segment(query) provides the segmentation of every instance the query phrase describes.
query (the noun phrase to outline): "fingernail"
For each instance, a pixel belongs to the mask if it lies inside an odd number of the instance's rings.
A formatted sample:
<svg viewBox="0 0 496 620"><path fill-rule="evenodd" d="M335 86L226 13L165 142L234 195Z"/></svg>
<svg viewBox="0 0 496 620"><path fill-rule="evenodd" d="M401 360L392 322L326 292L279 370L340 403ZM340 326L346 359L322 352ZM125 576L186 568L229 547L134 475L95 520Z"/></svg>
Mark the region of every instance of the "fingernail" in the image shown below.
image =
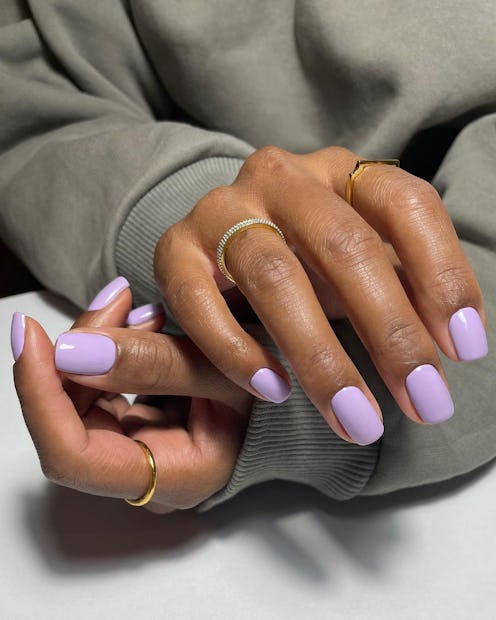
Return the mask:
<svg viewBox="0 0 496 620"><path fill-rule="evenodd" d="M15 312L12 317L11 328L11 345L13 356L15 361L17 361L22 352L24 344L25 330L25 315L19 312Z"/></svg>
<svg viewBox="0 0 496 620"><path fill-rule="evenodd" d="M148 304L144 305L132 310L128 315L127 320L127 325L137 325L156 317L165 314L164 307L159 303L154 304Z"/></svg>
<svg viewBox="0 0 496 620"><path fill-rule="evenodd" d="M98 293L89 306L87 310L98 310L104 308L116 298L118 294L130 286L126 278L119 276L108 284Z"/></svg>
<svg viewBox="0 0 496 620"><path fill-rule="evenodd" d="M415 408L423 421L432 424L436 424L444 421L452 417L454 410L454 404L448 389L441 376L434 366L427 364L416 367L406 378L406 389Z"/></svg>
<svg viewBox="0 0 496 620"><path fill-rule="evenodd" d="M262 368L255 372L250 381L251 387L264 397L275 403L281 403L288 399L291 392L291 386L280 376L269 368Z"/></svg>
<svg viewBox="0 0 496 620"><path fill-rule="evenodd" d="M486 333L481 319L477 311L471 307L467 307L459 310L452 315L449 322L449 331L455 347L458 358L462 361L471 361L485 357L488 353L488 345Z"/></svg>
<svg viewBox="0 0 496 620"><path fill-rule="evenodd" d="M116 355L116 346L112 339L106 336L98 334L78 333L68 333L61 334L57 340L55 348L55 363L58 370L69 373L87 375L97 375L104 374L110 370L115 363Z"/></svg>
<svg viewBox="0 0 496 620"><path fill-rule="evenodd" d="M331 400L331 406L336 416L351 438L357 443L361 445L368 445L378 440L384 434L384 426L379 416L363 392L358 388L353 386L343 388L337 392Z"/></svg>

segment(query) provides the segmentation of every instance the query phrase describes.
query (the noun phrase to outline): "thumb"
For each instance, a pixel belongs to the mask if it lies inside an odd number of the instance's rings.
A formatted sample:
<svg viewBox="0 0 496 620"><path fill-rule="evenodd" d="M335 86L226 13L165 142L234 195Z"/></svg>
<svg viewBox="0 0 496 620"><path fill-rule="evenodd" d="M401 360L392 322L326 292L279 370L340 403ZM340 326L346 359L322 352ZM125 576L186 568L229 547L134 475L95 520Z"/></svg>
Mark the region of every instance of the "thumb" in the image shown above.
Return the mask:
<svg viewBox="0 0 496 620"><path fill-rule="evenodd" d="M14 366L14 381L26 424L36 446L43 446L47 437L51 437L53 445L70 446L71 450L79 450L86 442L86 432L83 424L76 412L71 400L64 390L61 378L55 367L53 346L46 333L38 322L17 312L13 315L11 334L12 349L16 362Z"/></svg>

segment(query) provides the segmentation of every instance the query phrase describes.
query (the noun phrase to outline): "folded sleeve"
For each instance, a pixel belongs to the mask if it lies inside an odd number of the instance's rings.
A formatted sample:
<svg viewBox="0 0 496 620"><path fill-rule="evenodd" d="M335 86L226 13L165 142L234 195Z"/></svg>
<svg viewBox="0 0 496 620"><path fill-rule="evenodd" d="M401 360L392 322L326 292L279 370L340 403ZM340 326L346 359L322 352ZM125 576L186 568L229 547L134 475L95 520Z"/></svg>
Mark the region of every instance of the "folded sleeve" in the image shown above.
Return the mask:
<svg viewBox="0 0 496 620"><path fill-rule="evenodd" d="M44 285L84 307L96 292L117 274L115 249L118 233L127 217L139 200L162 180L195 162L214 158L243 160L253 149L246 143L232 136L199 128L176 120L178 111L156 78L140 45L124 2L92 3L91 10L76 1L31 1L29 14L12 11L3 14L0 35L0 235Z"/></svg>

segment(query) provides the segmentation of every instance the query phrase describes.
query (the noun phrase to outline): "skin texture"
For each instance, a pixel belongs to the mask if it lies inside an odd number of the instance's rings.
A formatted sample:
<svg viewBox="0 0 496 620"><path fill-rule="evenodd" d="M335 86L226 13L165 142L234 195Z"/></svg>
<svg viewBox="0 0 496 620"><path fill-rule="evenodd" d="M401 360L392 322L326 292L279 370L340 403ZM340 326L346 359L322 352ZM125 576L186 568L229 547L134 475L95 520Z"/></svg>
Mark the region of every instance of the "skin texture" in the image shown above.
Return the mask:
<svg viewBox="0 0 496 620"><path fill-rule="evenodd" d="M251 396L230 382L209 363L186 338L183 343L154 332L162 327L165 318L160 316L133 329L122 329L131 308L131 294L127 288L105 309L84 313L76 322L73 329L109 335L118 348L118 359L110 373L97 377L68 377L60 374L55 367L53 346L40 325L27 316L23 351L14 366L14 379L26 423L38 453L43 473L53 482L91 494L134 499L141 496L147 488L149 472L142 450L132 439L139 439L148 445L156 461L158 476L157 491L146 509L159 513L193 507L222 488L229 480L242 442L251 405ZM164 406L157 407L142 398L131 406L118 392L132 388L140 394L157 393L159 383L167 394L195 393L193 398L169 398ZM77 384L72 379L91 382L92 387ZM159 364L164 364L160 376L152 371Z"/></svg>
<svg viewBox="0 0 496 620"><path fill-rule="evenodd" d="M337 434L351 441L331 409L331 398L343 387L358 386L381 417L379 405L331 329L327 317L344 315L349 319L401 410L415 422L423 423L407 391L405 379L417 366L431 364L446 382L435 344L451 359L458 359L448 329L450 317L463 306L476 309L485 325L485 316L480 289L439 195L431 185L401 169L385 165L370 166L355 180L353 208L344 201L347 177L359 156L345 149L334 147L304 155L295 155L276 147L266 147L249 156L233 184L215 189L200 200L188 216L166 231L158 243L155 255L155 276L168 304L184 331L222 373L242 388L256 395L249 380L259 368L270 368L282 377L287 377L280 363L242 329L225 298L233 286L220 272L214 259L218 241L233 224L248 218L267 218L283 229L288 245L269 229L247 230L234 238L226 254L226 264L243 296L267 329L293 369L307 395Z"/></svg>

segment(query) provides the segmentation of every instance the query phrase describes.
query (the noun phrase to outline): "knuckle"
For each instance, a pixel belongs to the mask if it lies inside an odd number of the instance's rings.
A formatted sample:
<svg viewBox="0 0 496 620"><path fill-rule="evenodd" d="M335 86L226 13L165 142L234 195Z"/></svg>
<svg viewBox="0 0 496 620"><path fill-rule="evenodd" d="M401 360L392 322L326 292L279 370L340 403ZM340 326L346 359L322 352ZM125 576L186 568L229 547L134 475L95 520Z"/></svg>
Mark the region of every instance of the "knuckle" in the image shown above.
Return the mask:
<svg viewBox="0 0 496 620"><path fill-rule="evenodd" d="M222 372L227 375L231 374L234 368L243 368L251 349L247 340L243 334L232 333L234 334L223 335L222 342L222 346L214 348L209 354L210 361Z"/></svg>
<svg viewBox="0 0 496 620"><path fill-rule="evenodd" d="M160 237L155 247L154 256L154 266L155 274L160 269L167 268L171 261L177 251L177 247L178 241L181 235L181 223L177 223L164 232Z"/></svg>
<svg viewBox="0 0 496 620"><path fill-rule="evenodd" d="M418 325L414 321L409 321L399 317L388 321L385 326L381 341L375 348L377 354L381 357L400 360L411 359L413 353L423 341L423 336L420 332Z"/></svg>
<svg viewBox="0 0 496 620"><path fill-rule="evenodd" d="M49 481L59 485L71 488L76 488L77 486L76 482L77 478L71 466L66 464L64 459L58 458L53 458L45 457L40 455L40 462L42 473Z"/></svg>
<svg viewBox="0 0 496 620"><path fill-rule="evenodd" d="M172 312L182 316L187 320L194 317L198 314L198 308L208 309L209 301L211 297L210 293L210 289L203 275L194 273L184 276L171 277L166 284L164 294L167 302Z"/></svg>
<svg viewBox="0 0 496 620"><path fill-rule="evenodd" d="M410 213L416 217L438 214L440 201L439 195L434 187L426 181L416 177L406 179L402 178L396 179L393 188L393 196L399 197L391 203L399 208L403 208L407 207Z"/></svg>
<svg viewBox="0 0 496 620"><path fill-rule="evenodd" d="M246 159L241 170L241 175L257 176L261 175L266 176L282 175L286 173L292 162L292 155L287 151L275 146L266 146L256 151Z"/></svg>
<svg viewBox="0 0 496 620"><path fill-rule="evenodd" d="M212 209L221 207L226 204L228 204L232 201L234 189L231 185L222 185L214 188L202 197L196 204L192 211L192 216L196 217L205 213L211 218Z"/></svg>
<svg viewBox="0 0 496 620"><path fill-rule="evenodd" d="M333 377L333 380L338 381L337 360L337 351L330 346L320 345L315 345L301 361L302 369L304 376L315 376L316 370L321 374L329 375Z"/></svg>
<svg viewBox="0 0 496 620"><path fill-rule="evenodd" d="M430 296L436 299L437 303L449 308L459 305L461 301L473 298L468 294L474 277L468 268L454 264L449 264L443 266L438 269L429 285Z"/></svg>
<svg viewBox="0 0 496 620"><path fill-rule="evenodd" d="M264 291L285 288L295 279L298 266L294 260L287 254L275 251L268 254L258 252L252 254L249 258L244 261L244 271L248 276L245 281L245 285L248 290L255 294L259 291Z"/></svg>
<svg viewBox="0 0 496 620"><path fill-rule="evenodd" d="M165 343L159 343L153 340L145 341L138 339L133 348L131 355L138 368L143 368L147 370L144 374L145 388L153 392L157 390L164 389L170 382L170 378L174 376L175 361L171 348ZM162 393L158 390L156 393Z"/></svg>
<svg viewBox="0 0 496 620"><path fill-rule="evenodd" d="M329 253L338 260L343 261L362 259L366 257L383 251L383 245L379 235L369 226L354 223L350 224L345 224L333 230L329 230L324 233L323 246L324 253Z"/></svg>

